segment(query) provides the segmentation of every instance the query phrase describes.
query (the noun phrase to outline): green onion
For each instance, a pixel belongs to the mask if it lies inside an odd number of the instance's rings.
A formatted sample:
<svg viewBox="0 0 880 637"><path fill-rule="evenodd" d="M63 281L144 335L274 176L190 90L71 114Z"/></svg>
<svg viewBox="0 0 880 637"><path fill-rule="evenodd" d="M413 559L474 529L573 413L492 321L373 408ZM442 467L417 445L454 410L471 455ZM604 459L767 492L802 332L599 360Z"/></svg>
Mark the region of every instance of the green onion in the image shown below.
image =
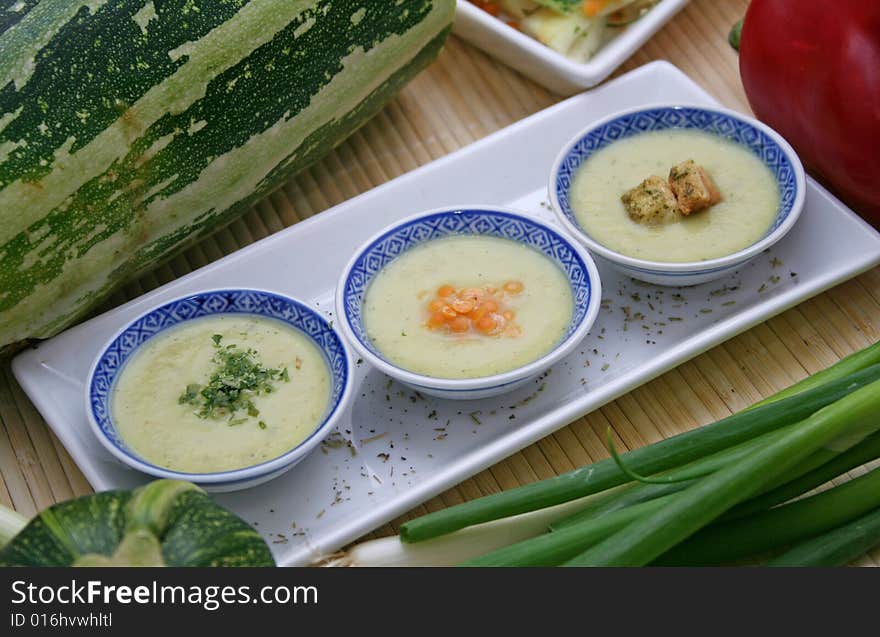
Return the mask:
<svg viewBox="0 0 880 637"><path fill-rule="evenodd" d="M758 437L736 446L698 460L679 468L673 470L666 474L675 480L670 484L632 484L608 493L599 495L595 500L591 501L580 511L551 525L551 530L558 530L568 525L578 523L590 518L623 508L633 504L679 491L692 484L694 480L709 474L724 466L737 462L782 436L796 424Z"/></svg>
<svg viewBox="0 0 880 637"><path fill-rule="evenodd" d="M645 484L665 485L688 481L690 478L678 478L668 472L658 476L643 476L633 471L624 463L616 449L613 440L612 429L609 425L606 430L606 445L610 452L611 457L618 469L627 477L631 480Z"/></svg>
<svg viewBox="0 0 880 637"><path fill-rule="evenodd" d="M793 479L733 508L719 519L724 520L740 518L765 510L805 493L844 473L880 456L880 432L876 432L851 448L825 462L828 450L820 450L795 470ZM686 483L678 482L664 485L648 484L634 484L599 496L586 503L585 507L572 515L550 525L552 531L644 501L679 491L694 483L692 479ZM799 425L794 425L760 437L668 473L676 479L705 475L723 466L737 462Z"/></svg>
<svg viewBox="0 0 880 637"><path fill-rule="evenodd" d="M861 442L810 471L736 507L723 516L722 520L735 519L776 506L822 485L834 478L875 459L880 457L880 431L866 438Z"/></svg>
<svg viewBox="0 0 880 637"><path fill-rule="evenodd" d="M880 468L833 488L789 504L734 521L711 526L697 533L660 557L654 564L682 566L709 565L727 563L764 552L826 532L860 517L880 506Z"/></svg>
<svg viewBox="0 0 880 637"><path fill-rule="evenodd" d="M321 558L316 563L322 566L369 567L408 566L453 566L508 545L545 533L551 523L577 510L597 495L523 514L472 526L462 530L423 542L412 544L403 543L397 535L362 542L342 552Z"/></svg>
<svg viewBox="0 0 880 637"><path fill-rule="evenodd" d="M605 494L599 494L596 500L589 503L581 510L550 525L550 530L555 532L563 529L643 502L652 500L681 491L693 482L675 482L667 484L637 484L629 485L619 490L612 490Z"/></svg>
<svg viewBox="0 0 880 637"><path fill-rule="evenodd" d="M579 554L586 548L617 532L639 518L663 509L675 494L638 504L549 533L504 547L482 556L463 563L462 566L555 566Z"/></svg>
<svg viewBox="0 0 880 637"><path fill-rule="evenodd" d="M765 435L721 453L691 464L667 474L679 478L691 477L690 481L665 484L638 484L594 497L581 510L550 525L553 537L547 535L525 539L517 544L500 549L479 558L470 560L466 565L492 566L553 566L571 558L629 523L662 505L638 508L633 506L681 491L696 482L696 476L705 474L707 470L734 464L794 430L798 424ZM799 483L802 489L795 491L789 486L785 500L802 494L855 467L880 456L880 433L875 433L851 449L811 471L814 454L808 458L811 462L800 463L794 471L795 475L804 472L812 479L791 481L785 485ZM763 510L775 504L765 500L757 510ZM610 515L628 507L628 513L615 516ZM748 505L763 498L760 497L744 504Z"/></svg>
<svg viewBox="0 0 880 637"><path fill-rule="evenodd" d="M847 564L880 544L880 507L864 516L838 528L798 544L783 554L765 563L769 567L817 567L840 566Z"/></svg>
<svg viewBox="0 0 880 637"><path fill-rule="evenodd" d="M875 365L844 377L832 380L821 386L808 388L796 395L743 411L708 425L620 455L631 470L646 474L653 474L677 467L804 419L823 407L880 378L880 365ZM602 491L627 482L628 478L611 459L606 459L559 476L467 502L405 522L400 531L401 539L406 542L417 542L475 524L543 508ZM826 373L826 380L834 376Z"/></svg>
<svg viewBox="0 0 880 637"><path fill-rule="evenodd" d="M846 357L829 367L805 378L791 386L755 404L752 408L768 404L806 391L840 379L862 370L880 363L880 340L878 342Z"/></svg>
<svg viewBox="0 0 880 637"><path fill-rule="evenodd" d="M880 381L863 387L815 413L786 435L740 462L728 466L702 479L682 492L668 496L671 500L663 509L640 519L566 563L567 565L634 566L648 564L737 504L748 499L782 477L824 446L858 434L864 438L880 426ZM814 389L745 413L755 414L775 405L783 405L792 400L801 402Z"/></svg>

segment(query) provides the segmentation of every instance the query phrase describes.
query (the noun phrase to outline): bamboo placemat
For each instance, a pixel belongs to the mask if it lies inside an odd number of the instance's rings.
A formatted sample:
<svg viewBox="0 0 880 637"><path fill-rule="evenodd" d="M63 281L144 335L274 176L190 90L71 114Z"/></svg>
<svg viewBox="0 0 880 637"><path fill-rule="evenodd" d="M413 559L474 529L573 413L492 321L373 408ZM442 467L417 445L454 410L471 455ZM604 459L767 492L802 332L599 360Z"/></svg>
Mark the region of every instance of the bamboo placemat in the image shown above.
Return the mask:
<svg viewBox="0 0 880 637"><path fill-rule="evenodd" d="M880 267L804 303L707 352L458 485L377 531L373 535L393 534L404 519L466 500L564 472L607 456L603 440L606 427L611 425L626 448L637 447L731 414L854 351L880 339ZM560 99L456 38L451 38L439 60L407 87L378 116L319 163L285 185L236 222L116 294L104 309L124 302L218 258L472 142L556 102ZM28 516L54 502L90 492L90 486L15 381L5 361L0 372L0 500ZM749 111L738 76L736 53L727 45L727 31L745 12L747 0L694 0L620 68L617 75L656 59L670 60L728 107ZM880 565L880 549L858 562L865 565Z"/></svg>

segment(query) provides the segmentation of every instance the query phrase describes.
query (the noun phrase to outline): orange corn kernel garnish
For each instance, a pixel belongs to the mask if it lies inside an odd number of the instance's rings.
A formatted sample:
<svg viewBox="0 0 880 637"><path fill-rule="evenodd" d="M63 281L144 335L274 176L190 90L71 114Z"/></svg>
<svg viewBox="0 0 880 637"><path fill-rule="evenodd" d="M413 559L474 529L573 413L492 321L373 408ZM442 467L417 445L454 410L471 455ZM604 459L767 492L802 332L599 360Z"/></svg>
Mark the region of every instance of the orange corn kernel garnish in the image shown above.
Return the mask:
<svg viewBox="0 0 880 637"><path fill-rule="evenodd" d="M520 327L512 324L515 314L514 310L503 308L503 302L492 295L498 289L490 286L483 288L468 288L457 290L451 285L442 285L437 290L437 297L430 300L426 305L428 316L425 325L428 329L447 329L451 333L462 334L472 331L486 335L496 335L501 334L519 336L522 331ZM502 287L508 294L518 294L525 288L520 281L512 280L504 283Z"/></svg>
<svg viewBox="0 0 880 637"><path fill-rule="evenodd" d="M470 328L470 322L467 317L462 316L458 316L449 322L450 329L454 332L459 333L467 332Z"/></svg>
<svg viewBox="0 0 880 637"><path fill-rule="evenodd" d="M518 294L522 292L525 286L519 281L509 281L503 284L503 289L507 292L513 294Z"/></svg>
<svg viewBox="0 0 880 637"><path fill-rule="evenodd" d="M445 304L442 300L438 299L433 299L428 305L428 310L433 313L440 312Z"/></svg>
<svg viewBox="0 0 880 637"><path fill-rule="evenodd" d="M476 328L482 333L487 334L491 333L497 327L497 322L493 315L487 314L478 319L475 323Z"/></svg>
<svg viewBox="0 0 880 637"><path fill-rule="evenodd" d="M439 328L446 324L447 317L441 313L437 312L432 313L427 322L428 328L434 329Z"/></svg>
<svg viewBox="0 0 880 637"><path fill-rule="evenodd" d="M471 312L474 308L474 302L470 300L463 298L458 298L452 304L453 309L460 314L467 314Z"/></svg>
<svg viewBox="0 0 880 637"><path fill-rule="evenodd" d="M469 318L475 323L490 312L486 308L484 304L479 305L470 313Z"/></svg>

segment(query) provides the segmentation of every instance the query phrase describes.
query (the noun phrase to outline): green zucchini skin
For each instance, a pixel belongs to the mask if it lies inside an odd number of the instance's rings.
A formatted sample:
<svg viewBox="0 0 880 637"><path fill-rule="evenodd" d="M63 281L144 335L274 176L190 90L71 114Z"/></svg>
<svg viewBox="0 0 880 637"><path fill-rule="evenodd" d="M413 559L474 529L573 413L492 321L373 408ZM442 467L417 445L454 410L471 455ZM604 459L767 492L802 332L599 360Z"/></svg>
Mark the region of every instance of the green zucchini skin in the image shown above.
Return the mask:
<svg viewBox="0 0 880 637"><path fill-rule="evenodd" d="M146 488L170 497L158 503L143 503L138 510L153 513L153 509L160 509L161 525L148 529L158 540L165 566L202 567L215 566L232 567L247 566L251 567L274 566L275 562L267 545L260 535L244 521L216 504L203 492L192 485L168 480L158 480L137 491L108 491L85 496L51 506L33 519L0 551L0 567L23 566L46 567L75 565L77 560L88 555L112 556L129 531L143 528L132 509L134 495ZM191 487L181 491L180 486Z"/></svg>
<svg viewBox="0 0 880 637"><path fill-rule="evenodd" d="M284 180L318 159L376 113L398 90L439 53L454 15L454 0L401 0L393 3L364 0L99 0L15 2L3 0L0 9L0 348L27 339L48 337L74 322L120 284L232 220Z"/></svg>

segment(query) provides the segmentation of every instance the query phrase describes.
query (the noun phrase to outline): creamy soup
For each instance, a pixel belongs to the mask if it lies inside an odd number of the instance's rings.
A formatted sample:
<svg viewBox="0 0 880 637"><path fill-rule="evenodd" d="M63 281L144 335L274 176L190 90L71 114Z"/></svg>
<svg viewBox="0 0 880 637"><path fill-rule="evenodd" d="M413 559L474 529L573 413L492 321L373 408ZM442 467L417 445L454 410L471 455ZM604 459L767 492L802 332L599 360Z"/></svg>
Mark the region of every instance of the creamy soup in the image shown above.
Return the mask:
<svg viewBox="0 0 880 637"><path fill-rule="evenodd" d="M363 308L365 328L374 345L388 360L405 369L432 377L457 379L487 376L508 371L532 362L549 352L563 337L573 314L573 298L567 278L555 262L532 248L510 240L488 236L460 235L427 242L406 252L378 273L366 292Z"/></svg>
<svg viewBox="0 0 880 637"><path fill-rule="evenodd" d="M760 159L746 148L719 136L692 129L670 129L643 133L614 142L592 156L579 168L571 187L570 202L577 221L594 240L619 253L636 258L664 262L688 262L717 258L742 250L762 238L771 226L779 206L779 190L773 174ZM627 214L620 195L651 175L667 177L671 167L689 159L704 167L718 187L723 200L711 207L674 222L652 226L633 221Z"/></svg>
<svg viewBox="0 0 880 637"><path fill-rule="evenodd" d="M278 457L298 445L314 431L327 410L331 380L329 371L321 351L305 334L278 320L251 315L228 314L195 319L165 331L146 342L125 364L114 387L111 406L113 418L121 437L140 457L158 466L177 471L200 473L231 470L250 466Z"/></svg>

